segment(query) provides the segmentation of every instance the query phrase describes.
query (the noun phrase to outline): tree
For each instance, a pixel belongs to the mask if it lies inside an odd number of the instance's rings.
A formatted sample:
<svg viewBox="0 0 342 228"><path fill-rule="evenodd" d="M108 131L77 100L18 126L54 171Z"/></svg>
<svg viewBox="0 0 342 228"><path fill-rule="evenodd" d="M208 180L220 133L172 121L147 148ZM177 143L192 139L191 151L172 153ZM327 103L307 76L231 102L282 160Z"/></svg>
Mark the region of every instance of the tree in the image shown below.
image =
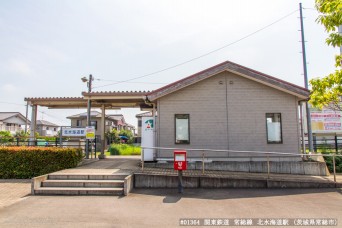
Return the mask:
<svg viewBox="0 0 342 228"><path fill-rule="evenodd" d="M11 131L0 131L0 143L13 142L13 137L11 133L9 132Z"/></svg>
<svg viewBox="0 0 342 228"><path fill-rule="evenodd" d="M335 56L336 65L335 65L337 69L332 73L322 78L316 78L309 81L312 87L312 90L310 98L310 103L315 107L322 109L323 107L327 107L331 109L336 110L342 111L341 103L342 89L342 68L341 70L342 54ZM316 21L324 26L329 35L326 41L327 45L335 47L339 47L342 46L342 35L338 33L338 28L342 23L342 0L316 0L315 7L320 13Z"/></svg>
<svg viewBox="0 0 342 228"><path fill-rule="evenodd" d="M106 134L106 138L107 136L108 143L113 143L111 142L118 143L120 142L119 133L116 129L112 129L111 131L107 131Z"/></svg>
<svg viewBox="0 0 342 228"><path fill-rule="evenodd" d="M26 133L24 130L19 130L21 131L17 131L14 136L16 138L24 139L24 140L28 138L30 135L31 134L27 131Z"/></svg>

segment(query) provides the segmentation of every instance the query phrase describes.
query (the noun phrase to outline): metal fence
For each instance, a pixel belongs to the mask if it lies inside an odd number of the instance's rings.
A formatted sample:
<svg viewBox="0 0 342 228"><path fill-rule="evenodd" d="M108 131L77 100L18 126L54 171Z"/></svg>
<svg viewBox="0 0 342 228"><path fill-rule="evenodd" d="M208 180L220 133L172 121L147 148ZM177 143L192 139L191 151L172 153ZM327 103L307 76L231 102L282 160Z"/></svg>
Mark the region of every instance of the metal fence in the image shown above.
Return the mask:
<svg viewBox="0 0 342 228"><path fill-rule="evenodd" d="M59 138L58 137L52 138L46 137L46 139L42 138L18 137L0 137L0 146L25 146L32 147L30 146L47 147L62 147L81 148L85 153L86 141L86 140L82 138L69 138L65 137ZM94 156L96 159L96 152L101 150L101 142L99 137L96 137L95 140L89 140L89 145L90 145L92 149L91 158L92 158L94 152Z"/></svg>
<svg viewBox="0 0 342 228"><path fill-rule="evenodd" d="M342 152L342 136L332 135L315 135L314 133L313 138L313 148L314 152L335 152L337 153ZM305 141L306 148L308 148L308 140L305 136L304 142Z"/></svg>
<svg viewBox="0 0 342 228"><path fill-rule="evenodd" d="M188 152L192 152L193 154L197 154L197 156L191 156L197 159L202 162L202 174L206 173L205 172L205 161L212 159L221 158L266 158L267 164L267 173L268 179L270 176L270 159L273 158L296 157L306 160L313 160L313 157L332 157L332 161L334 181L336 185L336 157L342 157L342 154L333 153L327 154L322 154L302 153L298 154L292 153L272 152L256 151L247 151L225 150L201 149L193 149L175 148L153 147L142 147L142 151L141 155L142 159L142 166L141 170L144 171L144 149L150 149L167 151L184 150ZM229 153L240 154L240 156L229 157ZM214 151L214 153L218 153L223 155L221 156L212 156ZM251 155L254 152L255 156Z"/></svg>

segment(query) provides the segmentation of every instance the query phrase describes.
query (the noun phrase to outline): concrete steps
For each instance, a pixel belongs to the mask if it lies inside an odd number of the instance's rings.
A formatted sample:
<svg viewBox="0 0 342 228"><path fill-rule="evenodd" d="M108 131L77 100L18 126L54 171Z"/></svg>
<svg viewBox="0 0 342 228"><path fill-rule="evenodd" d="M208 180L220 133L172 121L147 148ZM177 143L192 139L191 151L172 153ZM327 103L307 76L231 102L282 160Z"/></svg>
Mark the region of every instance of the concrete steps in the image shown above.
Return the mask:
<svg viewBox="0 0 342 228"><path fill-rule="evenodd" d="M122 187L125 181L121 180L49 180L49 179L43 182L41 187L74 187L93 188L115 188Z"/></svg>
<svg viewBox="0 0 342 228"><path fill-rule="evenodd" d="M35 190L35 195L112 195L116 196L123 195L123 188L93 188L73 187L41 187Z"/></svg>
<svg viewBox="0 0 342 228"><path fill-rule="evenodd" d="M38 195L114 195L116 196L125 194L124 187L125 189L125 180L128 178L129 174L111 174L107 175L103 174L49 174L42 177L37 177L33 182L33 194Z"/></svg>

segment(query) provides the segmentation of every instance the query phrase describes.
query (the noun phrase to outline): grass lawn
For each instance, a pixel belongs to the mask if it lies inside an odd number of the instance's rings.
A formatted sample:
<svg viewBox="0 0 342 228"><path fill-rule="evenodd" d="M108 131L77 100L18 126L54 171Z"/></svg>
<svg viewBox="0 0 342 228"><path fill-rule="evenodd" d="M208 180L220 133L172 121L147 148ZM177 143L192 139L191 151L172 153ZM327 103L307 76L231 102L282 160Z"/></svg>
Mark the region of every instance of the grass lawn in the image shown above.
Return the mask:
<svg viewBox="0 0 342 228"><path fill-rule="evenodd" d="M141 148L140 146L136 146L132 144L111 144L109 148L107 153L105 154L109 153L109 155L140 155L141 153Z"/></svg>

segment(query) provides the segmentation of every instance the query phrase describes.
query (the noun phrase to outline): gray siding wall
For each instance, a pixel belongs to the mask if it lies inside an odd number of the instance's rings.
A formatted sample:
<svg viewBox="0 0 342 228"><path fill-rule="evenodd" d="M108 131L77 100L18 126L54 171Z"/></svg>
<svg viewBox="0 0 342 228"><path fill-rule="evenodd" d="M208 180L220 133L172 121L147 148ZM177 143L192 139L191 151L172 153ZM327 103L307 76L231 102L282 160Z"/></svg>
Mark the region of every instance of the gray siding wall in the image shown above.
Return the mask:
<svg viewBox="0 0 342 228"><path fill-rule="evenodd" d="M193 148L218 149L246 151L266 151L298 153L299 149L298 99L294 96L235 74L228 72L222 72L222 73L163 97L158 100L158 123L157 146L164 147ZM282 123L282 130L283 144L267 144L266 127L266 113L281 113ZM175 144L175 128L174 118L175 114L190 114L190 144ZM163 152L162 154L158 153L158 156L171 155L173 154ZM234 157L234 152L229 155Z"/></svg>

